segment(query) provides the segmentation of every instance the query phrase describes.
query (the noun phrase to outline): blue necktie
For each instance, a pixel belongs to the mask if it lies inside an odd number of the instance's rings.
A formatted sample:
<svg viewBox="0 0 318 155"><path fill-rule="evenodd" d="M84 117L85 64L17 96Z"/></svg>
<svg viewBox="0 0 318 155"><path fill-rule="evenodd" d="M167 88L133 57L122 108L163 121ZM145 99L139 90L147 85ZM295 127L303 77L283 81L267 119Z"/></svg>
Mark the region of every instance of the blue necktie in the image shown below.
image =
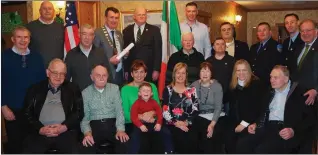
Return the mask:
<svg viewBox="0 0 318 155"><path fill-rule="evenodd" d="M260 49L264 48L263 47L263 44L261 42L260 45L257 51L257 55L259 53Z"/></svg>

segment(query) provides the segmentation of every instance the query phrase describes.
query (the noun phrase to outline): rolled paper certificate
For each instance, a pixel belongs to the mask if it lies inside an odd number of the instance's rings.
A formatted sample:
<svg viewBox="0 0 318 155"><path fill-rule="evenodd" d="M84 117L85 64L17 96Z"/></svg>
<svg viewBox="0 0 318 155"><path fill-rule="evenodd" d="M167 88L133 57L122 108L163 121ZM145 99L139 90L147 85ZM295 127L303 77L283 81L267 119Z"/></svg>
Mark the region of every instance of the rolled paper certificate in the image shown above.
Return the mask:
<svg viewBox="0 0 318 155"><path fill-rule="evenodd" d="M116 58L119 60L126 54L128 53L130 49L134 47L134 43L130 43L123 51L118 54Z"/></svg>

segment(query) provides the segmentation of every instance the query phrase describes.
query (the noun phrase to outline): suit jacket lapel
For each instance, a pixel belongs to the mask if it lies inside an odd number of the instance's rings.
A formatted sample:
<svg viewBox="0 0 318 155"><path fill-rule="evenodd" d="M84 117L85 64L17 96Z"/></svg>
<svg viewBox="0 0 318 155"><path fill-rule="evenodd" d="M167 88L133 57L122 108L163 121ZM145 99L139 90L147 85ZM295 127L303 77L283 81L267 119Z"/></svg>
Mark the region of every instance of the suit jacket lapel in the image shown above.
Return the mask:
<svg viewBox="0 0 318 155"><path fill-rule="evenodd" d="M293 82L291 87L289 91L286 99L286 103L287 103L287 99L288 100L290 96L293 92L297 86L298 84L298 82Z"/></svg>
<svg viewBox="0 0 318 155"><path fill-rule="evenodd" d="M136 45L135 35L134 28L135 24L133 24L133 26L132 24L130 28L131 30L130 29L132 37L133 39L133 41Z"/></svg>
<svg viewBox="0 0 318 155"><path fill-rule="evenodd" d="M102 33L104 37L106 42L107 42L110 47L114 48L113 45L113 41L111 37L109 36L112 34L109 34L105 26L103 26L101 30Z"/></svg>
<svg viewBox="0 0 318 155"><path fill-rule="evenodd" d="M144 39L148 32L148 25L149 24L145 23L144 30L143 30L139 43L140 41L140 45L142 43Z"/></svg>

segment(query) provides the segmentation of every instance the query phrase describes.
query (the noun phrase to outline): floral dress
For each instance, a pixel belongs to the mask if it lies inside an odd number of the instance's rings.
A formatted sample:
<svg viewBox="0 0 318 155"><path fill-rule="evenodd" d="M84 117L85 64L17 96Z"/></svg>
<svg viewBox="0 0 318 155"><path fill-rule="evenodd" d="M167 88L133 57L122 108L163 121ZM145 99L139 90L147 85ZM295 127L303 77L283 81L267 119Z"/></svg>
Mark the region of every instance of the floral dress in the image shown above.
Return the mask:
<svg viewBox="0 0 318 155"><path fill-rule="evenodd" d="M168 125L172 125L177 121L186 121L190 125L192 124L192 120L194 116L198 115L198 99L195 87L189 88L191 87L187 87L187 90L180 95L178 94L180 93L175 92L171 86L167 86L164 90L163 95L163 117Z"/></svg>

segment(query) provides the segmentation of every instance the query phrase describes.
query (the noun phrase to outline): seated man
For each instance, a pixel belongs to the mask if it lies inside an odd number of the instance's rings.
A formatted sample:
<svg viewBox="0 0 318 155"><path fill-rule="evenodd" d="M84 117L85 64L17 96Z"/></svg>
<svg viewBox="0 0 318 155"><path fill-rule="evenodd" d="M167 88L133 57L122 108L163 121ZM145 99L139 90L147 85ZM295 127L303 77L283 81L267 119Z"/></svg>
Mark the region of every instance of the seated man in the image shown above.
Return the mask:
<svg viewBox="0 0 318 155"><path fill-rule="evenodd" d="M64 80L66 73L66 66L62 60L58 59L54 59L50 62L46 72L48 79L32 86L27 92L25 99L25 106L24 110L25 116L34 132L32 133L26 138L24 152L28 154L39 153L43 154L49 149L57 149L59 153L68 153L66 154L78 153L77 146L77 139L79 123L83 117L83 102L80 90L78 86L70 82Z"/></svg>
<svg viewBox="0 0 318 155"><path fill-rule="evenodd" d="M121 154L126 152L126 143L129 138L125 131L124 118L122 106L122 102L120 96L119 88L116 84L107 83L108 76L108 72L106 68L98 64L91 72L91 78L94 83L90 85L85 89L82 92L84 103L84 111L85 115L81 123L81 130L85 136L82 142L85 147L88 147L88 149L83 149L91 153L96 153L96 148L100 146L101 143L108 141L115 145L115 152Z"/></svg>
<svg viewBox="0 0 318 155"><path fill-rule="evenodd" d="M303 90L299 87L297 82L292 83L289 79L289 72L286 67L278 65L273 68L273 69L270 75L270 82L273 89L265 97L263 101L263 105L261 116L256 123L249 125L248 128L249 135L245 136L238 140L236 151L236 153L251 153L260 154L264 153L269 154L276 153L274 154L290 153L296 149L305 139L304 139L314 125L315 121L313 106L306 106L305 102L306 98L303 94Z"/></svg>

